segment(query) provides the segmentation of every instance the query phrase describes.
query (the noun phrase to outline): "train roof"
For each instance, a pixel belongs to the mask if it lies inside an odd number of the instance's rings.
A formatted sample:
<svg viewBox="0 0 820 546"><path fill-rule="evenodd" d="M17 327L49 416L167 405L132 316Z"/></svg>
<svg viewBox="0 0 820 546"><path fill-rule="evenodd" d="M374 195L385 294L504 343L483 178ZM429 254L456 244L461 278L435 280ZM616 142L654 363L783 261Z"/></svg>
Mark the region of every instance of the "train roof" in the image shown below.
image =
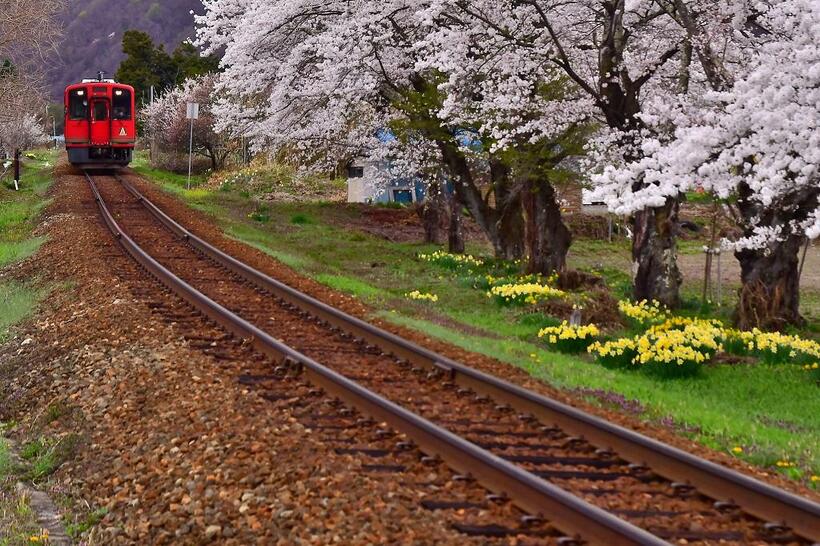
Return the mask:
<svg viewBox="0 0 820 546"><path fill-rule="evenodd" d="M87 79L83 79L82 82L70 84L65 87L66 91L79 87L86 87L90 85L107 86L114 86L121 87L133 90L134 88L127 84L119 83L114 80L105 80Z"/></svg>

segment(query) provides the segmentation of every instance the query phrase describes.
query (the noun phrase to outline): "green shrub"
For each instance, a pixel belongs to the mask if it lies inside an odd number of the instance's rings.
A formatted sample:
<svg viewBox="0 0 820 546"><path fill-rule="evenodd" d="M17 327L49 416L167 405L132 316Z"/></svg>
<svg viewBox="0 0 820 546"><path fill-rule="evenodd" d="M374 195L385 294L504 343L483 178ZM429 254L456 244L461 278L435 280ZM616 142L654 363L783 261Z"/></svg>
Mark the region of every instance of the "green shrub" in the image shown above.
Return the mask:
<svg viewBox="0 0 820 546"><path fill-rule="evenodd" d="M311 224L313 223L310 217L302 213L292 215L291 220L292 224L302 225Z"/></svg>

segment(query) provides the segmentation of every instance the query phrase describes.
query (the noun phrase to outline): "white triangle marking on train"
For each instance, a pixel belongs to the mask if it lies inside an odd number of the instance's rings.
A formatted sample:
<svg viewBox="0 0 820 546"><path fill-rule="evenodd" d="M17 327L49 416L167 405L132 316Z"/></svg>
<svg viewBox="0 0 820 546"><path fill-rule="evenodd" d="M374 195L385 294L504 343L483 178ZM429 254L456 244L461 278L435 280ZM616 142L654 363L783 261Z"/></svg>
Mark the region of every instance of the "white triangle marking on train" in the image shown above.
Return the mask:
<svg viewBox="0 0 820 546"><path fill-rule="evenodd" d="M123 126L120 131L119 136L127 136L127 132L125 128Z"/></svg>

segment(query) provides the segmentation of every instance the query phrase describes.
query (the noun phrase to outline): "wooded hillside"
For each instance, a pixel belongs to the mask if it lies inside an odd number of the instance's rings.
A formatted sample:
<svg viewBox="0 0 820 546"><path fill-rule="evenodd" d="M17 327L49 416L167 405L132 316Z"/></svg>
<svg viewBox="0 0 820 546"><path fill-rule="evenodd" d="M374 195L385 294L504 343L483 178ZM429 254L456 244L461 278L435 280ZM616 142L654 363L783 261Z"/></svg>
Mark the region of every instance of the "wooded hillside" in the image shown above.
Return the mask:
<svg viewBox="0 0 820 546"><path fill-rule="evenodd" d="M101 69L110 76L115 73L123 57L121 44L123 34L126 30L135 29L148 33L156 43L164 44L167 50L172 50L183 40L194 35L192 11L200 11L203 5L197 0L115 0L69 0L65 13L60 17L65 31L59 54L54 60L50 75L51 95L58 100L66 83L93 76Z"/></svg>

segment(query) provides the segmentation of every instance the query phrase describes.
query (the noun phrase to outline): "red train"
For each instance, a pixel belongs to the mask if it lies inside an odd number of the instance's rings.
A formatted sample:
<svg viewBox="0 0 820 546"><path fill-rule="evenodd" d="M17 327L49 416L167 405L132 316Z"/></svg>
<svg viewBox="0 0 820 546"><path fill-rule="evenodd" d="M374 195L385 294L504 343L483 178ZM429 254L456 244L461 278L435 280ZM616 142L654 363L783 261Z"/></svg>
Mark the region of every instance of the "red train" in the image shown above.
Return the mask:
<svg viewBox="0 0 820 546"><path fill-rule="evenodd" d="M118 83L110 79L104 79L102 72L97 79L87 79L78 84L69 85L65 90L64 96L65 114L65 141L69 162L80 167L96 167L100 168L124 166L130 163L136 141L136 115L134 89L130 86Z"/></svg>

